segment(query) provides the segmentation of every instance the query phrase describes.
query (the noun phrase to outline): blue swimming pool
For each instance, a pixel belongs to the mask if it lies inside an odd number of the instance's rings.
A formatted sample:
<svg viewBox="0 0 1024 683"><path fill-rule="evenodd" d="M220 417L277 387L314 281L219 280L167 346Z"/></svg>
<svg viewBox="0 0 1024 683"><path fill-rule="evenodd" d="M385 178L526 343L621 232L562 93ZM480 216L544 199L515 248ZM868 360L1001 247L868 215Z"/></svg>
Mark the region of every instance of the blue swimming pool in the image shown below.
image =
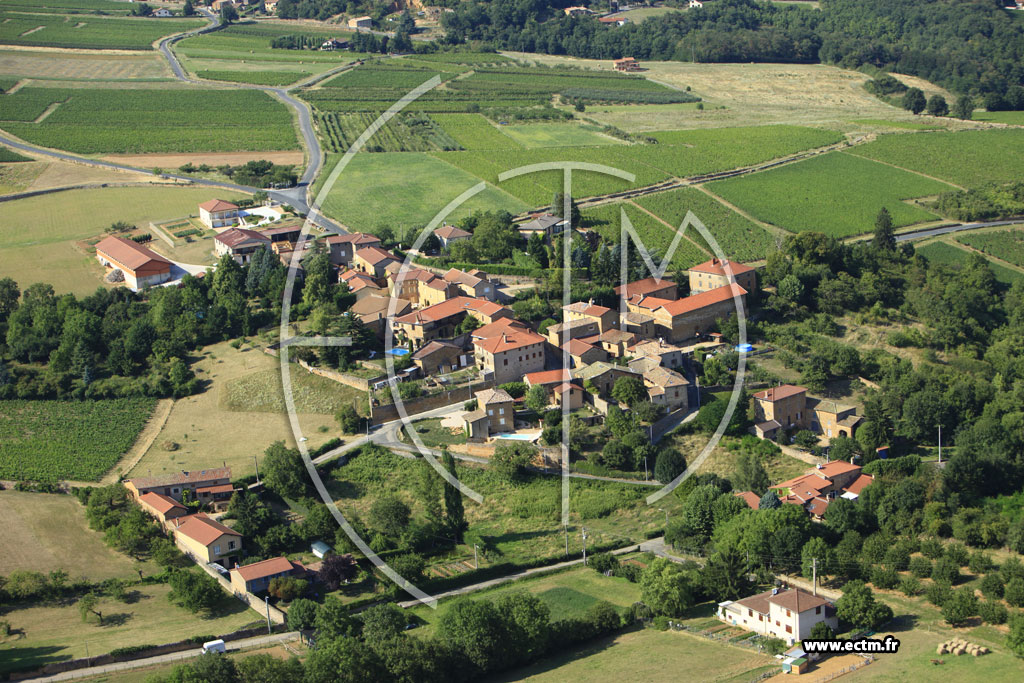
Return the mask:
<svg viewBox="0 0 1024 683"><path fill-rule="evenodd" d="M393 348L386 351L387 355L397 356L401 357L410 354L409 350L402 348Z"/></svg>
<svg viewBox="0 0 1024 683"><path fill-rule="evenodd" d="M498 434L495 438L511 440L531 441L535 440L540 435L534 434Z"/></svg>

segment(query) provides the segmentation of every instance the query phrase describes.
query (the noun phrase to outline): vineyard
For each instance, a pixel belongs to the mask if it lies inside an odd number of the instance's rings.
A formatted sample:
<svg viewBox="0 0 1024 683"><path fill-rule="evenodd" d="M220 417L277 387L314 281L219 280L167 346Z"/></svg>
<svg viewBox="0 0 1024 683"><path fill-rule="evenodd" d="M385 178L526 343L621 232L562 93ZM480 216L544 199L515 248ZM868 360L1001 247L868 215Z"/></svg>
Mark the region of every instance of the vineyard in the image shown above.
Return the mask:
<svg viewBox="0 0 1024 683"><path fill-rule="evenodd" d="M851 153L922 173L968 187L974 187L993 182L1006 182L1019 179L1024 173L1024 130L1013 128L940 133L885 135L870 143L852 148Z"/></svg>
<svg viewBox="0 0 1024 683"><path fill-rule="evenodd" d="M24 156L6 148L0 146L0 163L25 162L34 161L31 158Z"/></svg>
<svg viewBox="0 0 1024 683"><path fill-rule="evenodd" d="M248 83L256 85L277 86L289 85L312 75L310 71L227 71L197 70L195 75L202 79L230 82Z"/></svg>
<svg viewBox="0 0 1024 683"><path fill-rule="evenodd" d="M957 241L1020 267L1024 268L1024 229L1017 227L1011 229L980 233L974 232L961 234L956 237Z"/></svg>
<svg viewBox="0 0 1024 683"><path fill-rule="evenodd" d="M947 184L841 152L833 152L760 173L709 183L708 189L759 219L794 232L817 231L836 237L843 237L871 232L879 209L885 207L890 212L894 225L899 227L936 219L934 215L903 200L938 194L950 189Z"/></svg>
<svg viewBox="0 0 1024 683"><path fill-rule="evenodd" d="M95 49L116 48L123 49L150 50L154 42L165 36L197 28L203 24L201 20L185 19L115 18L95 16L65 16L53 14L43 14L31 15L4 11L0 13L0 43L33 46Z"/></svg>
<svg viewBox="0 0 1024 683"><path fill-rule="evenodd" d="M624 208L632 225L657 263L667 254L676 231L666 226L653 217L631 205L615 203L603 205L592 209L585 209L581 212L583 225L594 230L613 243L619 242L621 235L621 209ZM670 271L686 269L709 258L709 254L704 252L688 239L693 237L694 232L688 229L679 244L671 260Z"/></svg>
<svg viewBox="0 0 1024 683"><path fill-rule="evenodd" d="M413 58L418 62L430 62L444 64L468 65L472 66L505 64L513 61L510 57L495 53L451 52L438 52L431 54L418 54Z"/></svg>
<svg viewBox="0 0 1024 683"><path fill-rule="evenodd" d="M676 190L648 195L636 199L636 203L677 228L682 224L688 211L692 211L712 235L728 258L739 261L752 261L765 258L775 245L775 240L766 230L723 205L699 190L692 188L681 188ZM686 236L713 252L695 229L687 229Z"/></svg>
<svg viewBox="0 0 1024 683"><path fill-rule="evenodd" d="M34 13L55 13L64 14L87 13L120 14L128 14L129 10L124 3L113 0L46 0L42 3L37 0L4 0L3 7L5 11L29 12Z"/></svg>
<svg viewBox="0 0 1024 683"><path fill-rule="evenodd" d="M243 90L103 90L24 88L13 94L0 96L5 105L0 112L0 127L35 144L82 153L143 153L211 151L261 151L299 148L289 110L266 93ZM53 103L62 103L40 123L31 123ZM130 124L126 125L112 120L110 111L120 112Z"/></svg>
<svg viewBox="0 0 1024 683"><path fill-rule="evenodd" d="M443 128L464 150L490 150L521 149L520 145L507 136L503 134L480 114L432 114L431 118Z"/></svg>
<svg viewBox="0 0 1024 683"><path fill-rule="evenodd" d="M407 91L420 85L435 75L439 76L443 82L459 75L453 71L439 71L433 68L419 68L375 62L371 62L332 77L321 84L325 88L364 89L400 89Z"/></svg>
<svg viewBox="0 0 1024 683"><path fill-rule="evenodd" d="M2 401L0 413L0 478L46 480L66 479L92 481L100 479L131 446L155 407L155 399L132 398L89 401Z"/></svg>
<svg viewBox="0 0 1024 683"><path fill-rule="evenodd" d="M399 152L455 150L460 148L457 142L442 128L425 114L413 114L403 113L390 119L367 143L365 150L371 152ZM333 113L317 114L317 121L325 148L331 152L346 152L359 136L371 125L379 114L372 113L337 114Z"/></svg>
<svg viewBox="0 0 1024 683"><path fill-rule="evenodd" d="M917 248L916 252L924 256L931 262L959 267L966 263L970 255L966 251L943 241L936 241ZM998 281L1004 284L1009 285L1018 280L1024 280L1024 273L1006 267L1000 264L989 261L989 265Z"/></svg>

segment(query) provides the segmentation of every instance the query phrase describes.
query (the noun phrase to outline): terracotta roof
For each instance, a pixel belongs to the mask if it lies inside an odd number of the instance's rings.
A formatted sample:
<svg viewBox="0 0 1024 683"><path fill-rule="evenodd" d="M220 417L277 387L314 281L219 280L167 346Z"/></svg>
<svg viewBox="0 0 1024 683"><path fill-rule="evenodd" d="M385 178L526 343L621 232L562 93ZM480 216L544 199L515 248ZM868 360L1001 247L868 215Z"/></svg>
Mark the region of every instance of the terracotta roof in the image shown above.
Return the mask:
<svg viewBox="0 0 1024 683"><path fill-rule="evenodd" d="M343 235L333 234L327 237L327 244L351 243L357 247L380 244L380 239L372 235L357 232Z"/></svg>
<svg viewBox="0 0 1024 683"><path fill-rule="evenodd" d="M773 489L788 489L792 490L796 489L805 490L810 489L816 492L815 495L822 490L828 488L831 484L826 480L814 474L808 473L794 478L785 482L772 486Z"/></svg>
<svg viewBox="0 0 1024 683"><path fill-rule="evenodd" d="M577 302L563 306L563 310L589 316L599 317L609 313L611 309L601 306L595 305L589 302Z"/></svg>
<svg viewBox="0 0 1024 683"><path fill-rule="evenodd" d="M196 493L208 493L212 494L233 492L234 488L232 484L228 484L216 485L196 488Z"/></svg>
<svg viewBox="0 0 1024 683"><path fill-rule="evenodd" d="M818 472L830 478L842 474L854 471L860 471L861 467L842 460L835 460L815 468L812 472Z"/></svg>
<svg viewBox="0 0 1024 683"><path fill-rule="evenodd" d="M421 268L411 267L390 275L389 278L395 282L413 280L428 282L439 279L437 275L430 271Z"/></svg>
<svg viewBox="0 0 1024 683"><path fill-rule="evenodd" d="M457 351L461 351L460 347L451 343L434 340L425 345L414 353L411 358L414 360L421 360L437 352L447 349L453 349Z"/></svg>
<svg viewBox="0 0 1024 683"><path fill-rule="evenodd" d="M481 339L488 338L504 333L512 331L524 331L528 330L527 326L523 323L513 318L502 318L492 323L480 327L474 330L470 333L472 337Z"/></svg>
<svg viewBox="0 0 1024 683"><path fill-rule="evenodd" d="M632 282L625 285L626 293L627 298L636 295L644 295L664 289L670 286L677 284L673 281L665 279L646 278L642 280ZM615 288L616 295L622 295L623 286L620 285Z"/></svg>
<svg viewBox="0 0 1024 683"><path fill-rule="evenodd" d="M570 379L570 373L565 370L554 369L556 370L539 371L526 374L524 377L525 382L531 386L560 383Z"/></svg>
<svg viewBox="0 0 1024 683"><path fill-rule="evenodd" d="M203 514L199 513L181 519L179 525L175 527L175 531L203 545L208 546L225 534L241 537L240 533L210 518Z"/></svg>
<svg viewBox="0 0 1024 683"><path fill-rule="evenodd" d="M137 489L179 485L210 481L218 479L231 477L231 470L228 466L203 470L185 471L170 473L161 477L142 477L132 478L128 480Z"/></svg>
<svg viewBox="0 0 1024 683"><path fill-rule="evenodd" d="M131 240L115 236L108 236L95 245L96 251L107 256L112 260L132 270L136 270L150 263L155 262L171 266L169 260Z"/></svg>
<svg viewBox="0 0 1024 683"><path fill-rule="evenodd" d="M214 240L222 243L231 248L232 248L249 241L256 241L265 244L270 244L270 238L259 232L247 229L239 228L230 228L214 236Z"/></svg>
<svg viewBox="0 0 1024 683"><path fill-rule="evenodd" d="M508 313L507 317L511 317L511 311L500 305L491 301L464 297L456 297L409 314L396 320L396 322L415 324L422 324L426 322L435 322L466 311L475 311L492 318L498 313L504 311Z"/></svg>
<svg viewBox="0 0 1024 683"><path fill-rule="evenodd" d="M545 338L535 333L526 330L505 332L485 339L474 340L474 345L489 353L494 354L525 347L536 344L541 344L545 343Z"/></svg>
<svg viewBox="0 0 1024 683"><path fill-rule="evenodd" d="M829 500L818 497L813 499L807 508L809 512L816 516L820 517L824 516L825 513L829 504Z"/></svg>
<svg viewBox="0 0 1024 683"><path fill-rule="evenodd" d="M354 255L374 266L382 263L397 261L396 257L390 252L376 246L366 246L357 249Z"/></svg>
<svg viewBox="0 0 1024 683"><path fill-rule="evenodd" d="M445 239L455 239L467 237L471 237L471 233L451 225L445 225L434 231L434 234L440 238Z"/></svg>
<svg viewBox="0 0 1024 683"><path fill-rule="evenodd" d="M727 276L727 268L734 277L741 274L753 271L755 269L740 263L726 260L722 261L716 258L711 258L713 259L697 265L690 268L689 271L706 273L723 276Z"/></svg>
<svg viewBox="0 0 1024 683"><path fill-rule="evenodd" d="M354 303L348 310L354 314L362 316L362 315L381 314L386 315L392 300L390 297L371 294ZM403 299L393 299L396 301L395 308L395 315L399 316L408 312L412 306L411 302Z"/></svg>
<svg viewBox="0 0 1024 683"><path fill-rule="evenodd" d="M663 340L641 340L627 348L638 355L659 356L666 353L677 352L681 352L682 348L674 345L665 343Z"/></svg>
<svg viewBox="0 0 1024 683"><path fill-rule="evenodd" d="M367 287L371 287L379 290L383 289L372 277L365 273L353 270L348 270L340 276L340 280L346 283L352 292L357 292Z"/></svg>
<svg viewBox="0 0 1024 683"><path fill-rule="evenodd" d="M568 350L570 355L578 357L595 349L596 347L580 340L581 339L571 339L570 341L562 345L562 349Z"/></svg>
<svg viewBox="0 0 1024 683"><path fill-rule="evenodd" d="M242 566L235 567L231 572L236 572L247 582L266 577L294 571L303 568L301 564L295 563L282 556L269 559Z"/></svg>
<svg viewBox="0 0 1024 683"><path fill-rule="evenodd" d="M503 403L514 402L514 398L504 390L499 388L487 389L474 393L477 399L479 404L484 406L495 403Z"/></svg>
<svg viewBox="0 0 1024 683"><path fill-rule="evenodd" d="M445 281L470 287L475 287L485 279L474 274L465 272L458 269L452 268L442 276ZM480 274L486 275L484 272Z"/></svg>
<svg viewBox="0 0 1024 683"><path fill-rule="evenodd" d="M582 387L574 383L568 382L564 382L554 389L554 393L565 393L566 391L570 391L574 389L579 391L583 391Z"/></svg>
<svg viewBox="0 0 1024 683"><path fill-rule="evenodd" d="M773 596L771 590L745 598L744 599L735 601L735 603L745 608L751 609L756 612L767 615L770 610L770 605L768 598Z"/></svg>
<svg viewBox="0 0 1024 683"><path fill-rule="evenodd" d="M239 208L237 205L227 201L218 199L213 199L206 202L199 204L199 208L211 212L216 212L232 210L236 210Z"/></svg>
<svg viewBox="0 0 1024 683"><path fill-rule="evenodd" d="M870 475L861 474L856 480L846 487L845 491L853 494L858 495L863 491L863 489L874 482L874 477Z"/></svg>
<svg viewBox="0 0 1024 683"><path fill-rule="evenodd" d="M775 387L753 394L754 399L765 400L771 402L775 402L802 393L806 393L806 387L787 384Z"/></svg>
<svg viewBox="0 0 1024 683"><path fill-rule="evenodd" d="M145 503L152 508L164 516L169 511L175 508L179 508L183 510L187 509L184 505L167 496L153 492L148 492L140 496L140 501Z"/></svg>
<svg viewBox="0 0 1024 683"><path fill-rule="evenodd" d="M775 595L767 598L768 602L800 614L819 606L826 605L828 601L819 596L815 596L810 593L800 589L794 588L780 591Z"/></svg>
<svg viewBox="0 0 1024 683"><path fill-rule="evenodd" d="M742 499L747 504L749 508L756 510L759 508L760 497L750 491L746 491L742 492L735 492L734 495Z"/></svg>
<svg viewBox="0 0 1024 683"><path fill-rule="evenodd" d="M704 292L672 301L659 300L659 306L652 308L645 303L640 304L655 311L658 307L663 308L671 315L675 316L698 310L730 300L736 297L746 296L747 292L743 287L735 284L724 285Z"/></svg>

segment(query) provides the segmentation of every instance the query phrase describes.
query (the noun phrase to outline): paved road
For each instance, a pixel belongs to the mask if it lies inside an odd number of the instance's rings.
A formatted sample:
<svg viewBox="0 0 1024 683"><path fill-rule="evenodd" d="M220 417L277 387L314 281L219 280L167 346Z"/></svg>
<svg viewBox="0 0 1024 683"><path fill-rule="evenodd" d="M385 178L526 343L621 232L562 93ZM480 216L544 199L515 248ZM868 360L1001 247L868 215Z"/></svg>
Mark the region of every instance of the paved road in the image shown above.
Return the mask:
<svg viewBox="0 0 1024 683"><path fill-rule="evenodd" d="M43 676L24 680L43 682L50 681L65 681L169 663L176 662L197 657L200 653L199 647L184 651L160 655L154 657L68 671L50 676ZM254 637L226 643L226 650L235 651L293 641L299 638L298 631Z"/></svg>
<svg viewBox="0 0 1024 683"><path fill-rule="evenodd" d="M990 227L994 227L1012 225L1020 223L1022 219L1018 219L983 222L965 223L943 226L935 228L903 233L896 235L896 241L900 242L925 238L968 230Z"/></svg>

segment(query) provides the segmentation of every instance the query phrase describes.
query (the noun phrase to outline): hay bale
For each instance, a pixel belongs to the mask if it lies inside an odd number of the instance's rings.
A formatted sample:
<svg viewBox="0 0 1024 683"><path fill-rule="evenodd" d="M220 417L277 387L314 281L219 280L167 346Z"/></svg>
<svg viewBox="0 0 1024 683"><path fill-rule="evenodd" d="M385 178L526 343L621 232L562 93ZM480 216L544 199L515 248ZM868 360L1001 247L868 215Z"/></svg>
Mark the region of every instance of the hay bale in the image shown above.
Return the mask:
<svg viewBox="0 0 1024 683"><path fill-rule="evenodd" d="M937 646L936 654L941 655L946 654L946 648L944 644L941 644Z"/></svg>

